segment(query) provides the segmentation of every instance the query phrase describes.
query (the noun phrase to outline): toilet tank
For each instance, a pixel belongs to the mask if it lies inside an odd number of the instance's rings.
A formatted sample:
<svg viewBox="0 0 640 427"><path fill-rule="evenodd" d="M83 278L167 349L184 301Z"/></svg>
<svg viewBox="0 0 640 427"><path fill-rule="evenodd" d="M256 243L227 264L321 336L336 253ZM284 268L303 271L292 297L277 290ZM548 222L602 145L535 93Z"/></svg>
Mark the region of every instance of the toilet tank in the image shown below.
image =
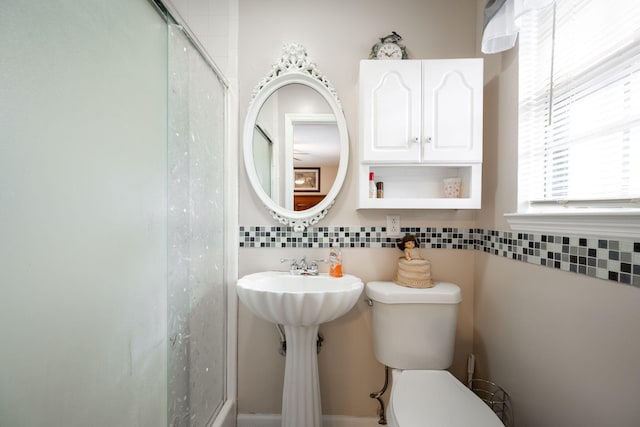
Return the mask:
<svg viewBox="0 0 640 427"><path fill-rule="evenodd" d="M372 330L375 356L382 363L391 368L421 370L442 370L451 366L454 352L458 307L461 300L461 292L457 284L438 282L431 288L419 289L400 286L392 282L367 282L366 294L372 301Z"/></svg>

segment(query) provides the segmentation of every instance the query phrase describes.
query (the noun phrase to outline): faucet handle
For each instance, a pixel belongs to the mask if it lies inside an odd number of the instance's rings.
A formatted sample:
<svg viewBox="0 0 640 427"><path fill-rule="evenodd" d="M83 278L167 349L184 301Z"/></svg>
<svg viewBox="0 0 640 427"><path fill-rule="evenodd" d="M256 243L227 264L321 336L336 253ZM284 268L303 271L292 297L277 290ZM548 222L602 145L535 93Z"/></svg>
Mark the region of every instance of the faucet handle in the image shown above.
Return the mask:
<svg viewBox="0 0 640 427"><path fill-rule="evenodd" d="M301 259L298 264L299 268L305 270L307 269L307 265L306 256L305 254Z"/></svg>
<svg viewBox="0 0 640 427"><path fill-rule="evenodd" d="M330 263L330 260L324 259L314 259L316 260L312 260L311 264L309 265L309 269L313 274L317 274L318 272L318 263Z"/></svg>
<svg viewBox="0 0 640 427"><path fill-rule="evenodd" d="M297 268L297 260L293 258L281 258L280 261L280 263L289 262L291 262L291 267L293 268Z"/></svg>

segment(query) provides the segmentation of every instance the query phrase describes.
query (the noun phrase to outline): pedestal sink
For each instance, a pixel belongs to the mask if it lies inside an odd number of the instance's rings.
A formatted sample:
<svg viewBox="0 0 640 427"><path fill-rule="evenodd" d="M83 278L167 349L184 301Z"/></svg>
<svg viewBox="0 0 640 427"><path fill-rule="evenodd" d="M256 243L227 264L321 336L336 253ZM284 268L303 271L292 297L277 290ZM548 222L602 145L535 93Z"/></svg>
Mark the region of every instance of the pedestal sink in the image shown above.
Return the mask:
<svg viewBox="0 0 640 427"><path fill-rule="evenodd" d="M293 275L288 272L261 272L242 277L237 283L237 292L241 302L256 315L268 321L284 325L287 341L287 350L283 396L282 427L322 427L322 419L317 359L316 342L319 325L337 318L345 314L354 306L362 291L364 285L360 279L351 275L335 278L325 274L314 276Z"/></svg>

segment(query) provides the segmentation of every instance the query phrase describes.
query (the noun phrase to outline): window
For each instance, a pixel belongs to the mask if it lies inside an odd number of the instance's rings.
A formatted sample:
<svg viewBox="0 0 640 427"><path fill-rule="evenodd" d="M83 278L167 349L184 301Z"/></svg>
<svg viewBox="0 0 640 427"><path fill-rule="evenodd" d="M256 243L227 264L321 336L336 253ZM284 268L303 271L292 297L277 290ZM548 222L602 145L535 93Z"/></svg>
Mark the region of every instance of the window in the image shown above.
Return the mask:
<svg viewBox="0 0 640 427"><path fill-rule="evenodd" d="M605 212L625 230L625 221L637 222L639 217L622 219L625 214L640 212L640 2L633 0L610 2L599 0L556 0L555 5L524 15L521 19L519 61L519 129L518 213L554 212L563 214L580 212L590 214L590 224L596 221L594 214Z"/></svg>

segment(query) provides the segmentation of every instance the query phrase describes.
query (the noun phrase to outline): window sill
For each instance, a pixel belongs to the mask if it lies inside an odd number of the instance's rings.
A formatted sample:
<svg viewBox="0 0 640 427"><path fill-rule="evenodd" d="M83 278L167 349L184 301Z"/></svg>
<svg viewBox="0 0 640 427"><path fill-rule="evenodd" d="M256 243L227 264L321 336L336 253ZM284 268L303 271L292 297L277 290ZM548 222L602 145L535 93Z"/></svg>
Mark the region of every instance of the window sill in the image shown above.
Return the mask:
<svg viewBox="0 0 640 427"><path fill-rule="evenodd" d="M513 230L535 232L543 234L572 235L583 237L594 237L608 239L636 240L640 238L640 209L630 210L598 210L586 212L539 212L504 214L506 219Z"/></svg>

